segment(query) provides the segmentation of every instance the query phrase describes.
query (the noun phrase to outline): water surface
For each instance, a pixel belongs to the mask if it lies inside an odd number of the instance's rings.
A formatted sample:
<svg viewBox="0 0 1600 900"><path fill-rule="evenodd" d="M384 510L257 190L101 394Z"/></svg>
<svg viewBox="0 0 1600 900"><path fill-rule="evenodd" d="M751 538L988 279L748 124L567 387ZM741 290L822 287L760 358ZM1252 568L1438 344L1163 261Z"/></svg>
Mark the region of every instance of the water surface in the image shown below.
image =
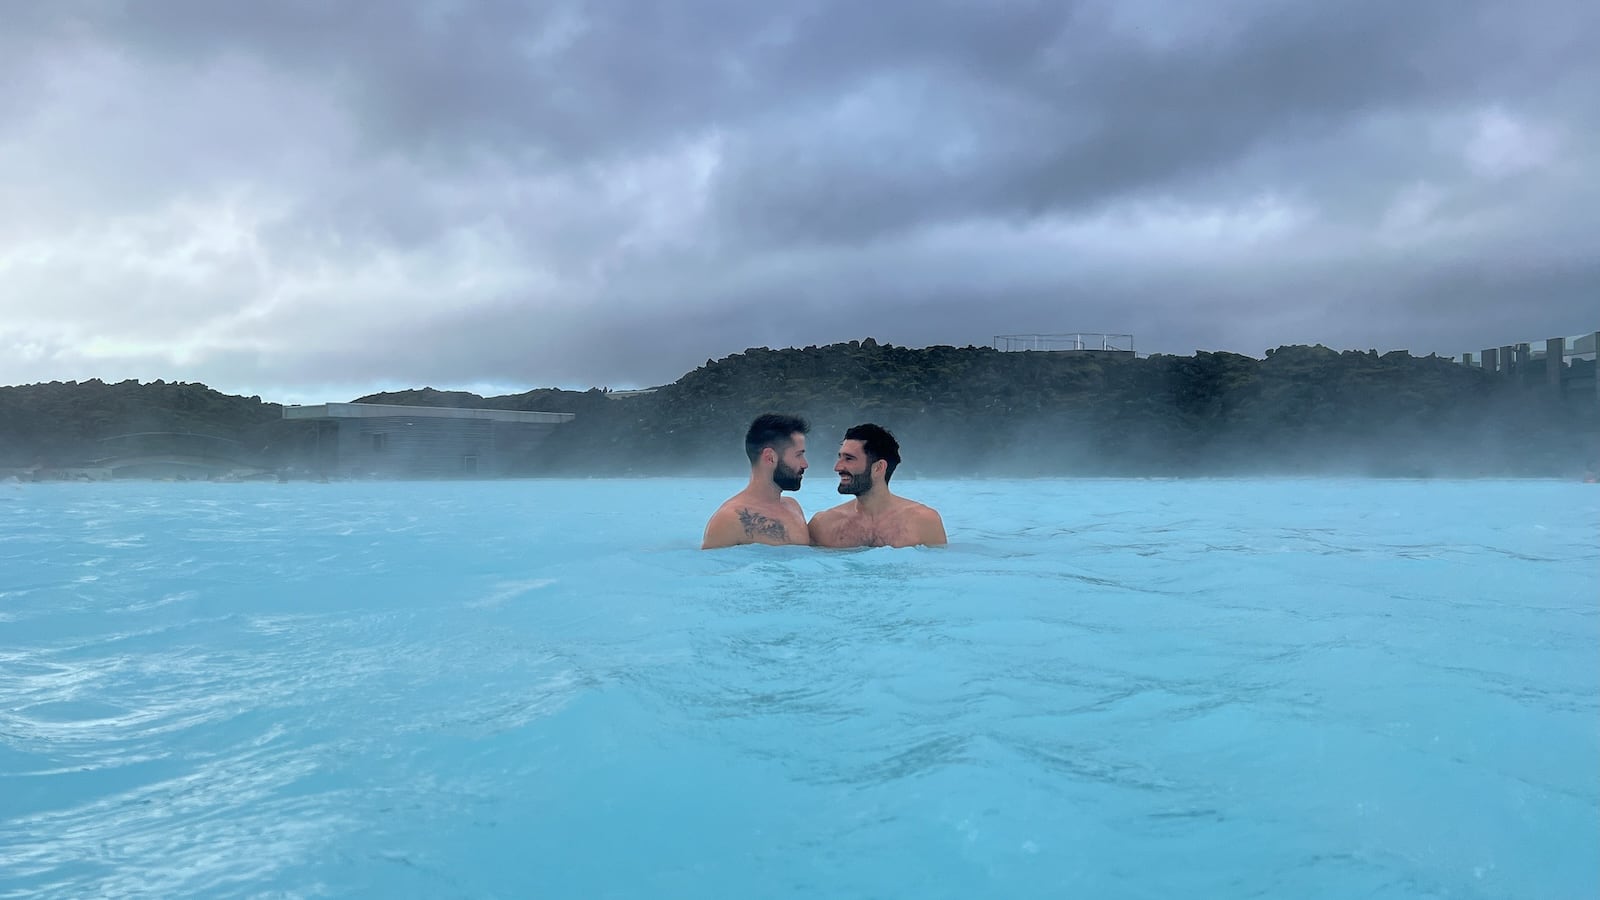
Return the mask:
<svg viewBox="0 0 1600 900"><path fill-rule="evenodd" d="M953 544L944 550L695 549L706 517L743 479L444 483L0 485L0 897L168 896L715 897L1596 897L1600 887L1600 487L1557 482L1199 481L908 481L897 488L942 510ZM808 513L839 501L824 478L798 492Z"/></svg>

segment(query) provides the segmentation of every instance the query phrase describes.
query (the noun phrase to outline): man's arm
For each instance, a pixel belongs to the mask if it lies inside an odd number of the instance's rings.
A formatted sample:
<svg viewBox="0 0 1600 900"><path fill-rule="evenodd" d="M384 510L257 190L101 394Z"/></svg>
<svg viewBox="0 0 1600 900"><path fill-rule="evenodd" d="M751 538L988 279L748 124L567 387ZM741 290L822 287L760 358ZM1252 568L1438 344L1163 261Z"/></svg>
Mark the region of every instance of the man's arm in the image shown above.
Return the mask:
<svg viewBox="0 0 1600 900"><path fill-rule="evenodd" d="M932 546L942 546L948 543L946 534L941 517L937 511L925 506L916 518L914 524L914 544Z"/></svg>
<svg viewBox="0 0 1600 900"><path fill-rule="evenodd" d="M743 528L736 509L729 507L722 507L712 516L706 528L701 549L713 549L731 546L746 542Z"/></svg>

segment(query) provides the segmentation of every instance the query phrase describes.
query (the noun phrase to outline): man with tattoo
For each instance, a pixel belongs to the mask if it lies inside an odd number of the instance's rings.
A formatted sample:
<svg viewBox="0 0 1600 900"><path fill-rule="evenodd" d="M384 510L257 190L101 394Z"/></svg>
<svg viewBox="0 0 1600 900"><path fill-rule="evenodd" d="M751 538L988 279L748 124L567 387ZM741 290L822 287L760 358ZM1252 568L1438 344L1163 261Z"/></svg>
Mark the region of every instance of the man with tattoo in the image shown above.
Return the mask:
<svg viewBox="0 0 1600 900"><path fill-rule="evenodd" d="M805 454L805 435L809 427L804 418L767 413L756 418L748 430L745 441L747 455L751 464L751 477L746 488L726 501L712 516L705 529L702 550L752 543L777 545L810 543L805 517L796 499L781 496L782 492L799 490L807 465Z"/></svg>
<svg viewBox="0 0 1600 900"><path fill-rule="evenodd" d="M946 545L947 539L940 513L923 504L891 494L888 484L900 461L899 446L892 434L878 425L867 423L850 428L842 441L834 470L840 477L838 493L855 496L853 500L816 514L808 526L813 545L827 547Z"/></svg>

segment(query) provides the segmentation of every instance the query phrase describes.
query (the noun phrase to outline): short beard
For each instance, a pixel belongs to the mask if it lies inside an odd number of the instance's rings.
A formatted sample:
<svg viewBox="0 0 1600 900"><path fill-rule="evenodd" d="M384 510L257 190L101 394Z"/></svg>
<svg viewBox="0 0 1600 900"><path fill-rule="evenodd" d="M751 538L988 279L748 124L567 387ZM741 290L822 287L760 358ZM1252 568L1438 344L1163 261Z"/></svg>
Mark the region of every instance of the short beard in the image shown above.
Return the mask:
<svg viewBox="0 0 1600 900"><path fill-rule="evenodd" d="M869 468L858 475L848 472L840 473L848 478L848 480L841 480L837 488L838 493L848 495L862 495L872 490L875 485Z"/></svg>
<svg viewBox="0 0 1600 900"><path fill-rule="evenodd" d="M803 473L791 467L779 459L772 476L773 482L783 491L796 491L800 489L803 477Z"/></svg>

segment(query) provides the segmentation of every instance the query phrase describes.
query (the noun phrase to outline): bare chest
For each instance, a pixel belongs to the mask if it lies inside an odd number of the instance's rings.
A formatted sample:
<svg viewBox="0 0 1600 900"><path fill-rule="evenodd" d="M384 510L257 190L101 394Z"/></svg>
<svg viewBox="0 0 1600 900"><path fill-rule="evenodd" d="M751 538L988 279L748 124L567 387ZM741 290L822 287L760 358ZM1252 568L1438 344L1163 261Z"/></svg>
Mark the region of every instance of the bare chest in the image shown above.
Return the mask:
<svg viewBox="0 0 1600 900"><path fill-rule="evenodd" d="M898 517L874 521L859 517L853 517L839 522L834 532L834 543L840 546L906 546L910 541L910 529L905 521Z"/></svg>

